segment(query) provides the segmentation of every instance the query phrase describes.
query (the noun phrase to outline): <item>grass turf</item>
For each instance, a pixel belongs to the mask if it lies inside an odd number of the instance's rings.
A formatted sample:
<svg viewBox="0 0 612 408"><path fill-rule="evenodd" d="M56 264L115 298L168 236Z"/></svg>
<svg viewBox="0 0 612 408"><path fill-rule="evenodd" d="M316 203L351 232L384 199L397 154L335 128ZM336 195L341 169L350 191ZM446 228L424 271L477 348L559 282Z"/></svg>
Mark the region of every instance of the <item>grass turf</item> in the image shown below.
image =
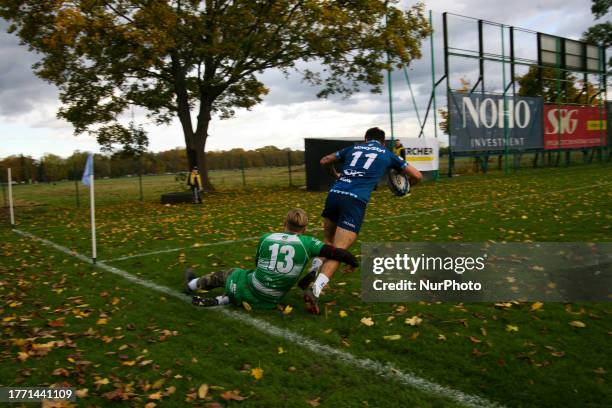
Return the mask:
<svg viewBox="0 0 612 408"><path fill-rule="evenodd" d="M202 382L223 387L212 391L210 403L235 403L220 396L227 390L239 389L250 398L239 404L307 406L307 401L332 406L357 406L366 401L372 406L447 406L450 402L382 380L348 366L321 361L293 344L286 344L211 313L204 313L170 299L160 300L160 295L99 271L4 229L1 233L3 257L2 313L3 321L6 347L0 363L3 385L14 384L19 377L29 385L49 383L56 368L67 368L67 381L90 389L82 404L101 403L115 394L104 394L131 383L142 402L157 391L139 382L166 378L161 394L169 387L178 387L161 401L184 402ZM258 317L359 356L387 362L428 379L511 406L607 406L612 399L608 375L612 360L608 351L612 326L609 303L547 304L534 311L529 303L495 307L488 303L454 304L443 303L365 304L359 298L359 274L336 276L325 296L326 306L322 317L307 316L296 291L292 291L286 301L294 306L293 313L251 312ZM396 199L386 191L375 191L355 252L359 252L359 242L402 241L610 241L612 212L611 165L523 171L511 176L495 175L467 177L418 186L410 198ZM181 271L189 264L204 272L231 266L251 267L254 258L255 240L210 246L221 241L246 238L280 228L283 216L290 207L301 206L316 220L326 195L291 189L254 188L247 191L230 191L208 195L203 206L161 206L151 199L144 202L99 199L98 212L99 257L124 270L154 282L180 290ZM20 228L83 253L89 253L88 209L72 209L73 198L52 193L50 186L32 186L29 193L22 192L17 213ZM48 354L19 360L19 351L31 350L31 344L14 344L13 339L41 337L51 329L56 339L74 331L79 358L93 362L84 368L65 359L76 350L66 347L54 347ZM91 315L79 319L71 296L81 296ZM416 315L424 320L419 326L407 326L403 320ZM250 369L260 366L265 374L259 381L250 376ZM47 323L63 317L68 327L50 328ZM375 323L371 328L360 323L361 317L371 317ZM316 221L311 221L311 234L322 235ZM96 390L95 378L111 380ZM401 340L387 341L383 336L401 334ZM586 323L584 329L569 325L572 320ZM153 359L160 369L152 363L136 369L140 362ZM22 370L33 369L29 377L14 368L15 363ZM145 256L139 254L161 250L174 250ZM163 329L180 334L165 337ZM202 368L190 358L207 362ZM508 325L519 327L517 331L507 332ZM110 342L99 341L102 336L113 337ZM117 262L111 259L137 255ZM89 327L100 333L87 335ZM288 353L278 354L279 345ZM48 189L43 195L35 187ZM107 324L96 325L101 317Z"/></svg>

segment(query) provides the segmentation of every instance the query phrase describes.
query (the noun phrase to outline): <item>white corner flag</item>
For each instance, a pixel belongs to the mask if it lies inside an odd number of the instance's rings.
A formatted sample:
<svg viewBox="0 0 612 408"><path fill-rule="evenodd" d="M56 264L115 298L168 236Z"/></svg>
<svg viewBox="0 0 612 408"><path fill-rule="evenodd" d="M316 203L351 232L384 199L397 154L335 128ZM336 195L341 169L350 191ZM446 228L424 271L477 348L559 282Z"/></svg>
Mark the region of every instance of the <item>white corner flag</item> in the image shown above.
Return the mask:
<svg viewBox="0 0 612 408"><path fill-rule="evenodd" d="M97 256L96 235L95 212L94 182L94 174L93 159L93 155L91 152L88 157L82 178L82 183L90 188L90 204L91 226L92 255L92 261L95 265Z"/></svg>

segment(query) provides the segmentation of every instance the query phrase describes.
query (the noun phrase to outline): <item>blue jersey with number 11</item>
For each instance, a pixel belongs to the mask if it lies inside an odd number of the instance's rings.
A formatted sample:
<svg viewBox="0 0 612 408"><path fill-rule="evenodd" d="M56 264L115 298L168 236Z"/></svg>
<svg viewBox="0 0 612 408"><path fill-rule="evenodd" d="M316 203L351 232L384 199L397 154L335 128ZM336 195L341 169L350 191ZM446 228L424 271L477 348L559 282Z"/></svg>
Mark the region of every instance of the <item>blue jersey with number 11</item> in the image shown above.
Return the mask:
<svg viewBox="0 0 612 408"><path fill-rule="evenodd" d="M342 171L339 178L331 188L330 192L350 196L366 203L369 201L371 192L377 184L379 180L386 172L390 168L394 168L400 171L406 167L407 163L397 156L378 141L370 141L365 143L345 148L337 152L336 155L343 163Z"/></svg>

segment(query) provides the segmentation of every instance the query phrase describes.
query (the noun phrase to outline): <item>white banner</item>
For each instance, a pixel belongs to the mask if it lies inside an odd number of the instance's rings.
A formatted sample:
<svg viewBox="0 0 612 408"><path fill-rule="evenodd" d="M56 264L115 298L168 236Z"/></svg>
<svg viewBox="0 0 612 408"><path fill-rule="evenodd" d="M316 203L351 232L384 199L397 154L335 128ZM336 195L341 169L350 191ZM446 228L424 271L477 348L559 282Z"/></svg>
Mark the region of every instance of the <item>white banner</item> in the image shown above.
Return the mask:
<svg viewBox="0 0 612 408"><path fill-rule="evenodd" d="M415 167L420 171L437 171L439 168L439 148L438 139L434 138L398 138L405 149L406 161Z"/></svg>

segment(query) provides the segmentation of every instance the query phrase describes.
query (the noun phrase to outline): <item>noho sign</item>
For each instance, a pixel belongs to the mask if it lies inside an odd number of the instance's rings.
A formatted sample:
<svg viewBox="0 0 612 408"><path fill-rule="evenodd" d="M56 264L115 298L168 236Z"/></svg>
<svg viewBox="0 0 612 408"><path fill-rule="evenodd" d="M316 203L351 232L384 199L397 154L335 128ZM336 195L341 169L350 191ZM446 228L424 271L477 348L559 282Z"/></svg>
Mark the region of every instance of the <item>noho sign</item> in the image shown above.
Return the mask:
<svg viewBox="0 0 612 408"><path fill-rule="evenodd" d="M542 125L543 103L542 98L524 97L515 97L490 94L470 94L451 92L449 96L449 120L450 144L452 149L458 151L488 151L503 150L507 147L513 150L520 150L536 148L542 148Z"/></svg>
<svg viewBox="0 0 612 408"><path fill-rule="evenodd" d="M490 97L482 99L473 99L465 96L462 100L461 110L463 127L467 127L467 121L471 120L475 127L483 126L486 128L491 128L495 127L502 128L507 125L510 128L514 128L516 123L517 128L526 128L529 124L531 120L531 110L529 104L524 100L515 101L509 98L505 101L503 99L494 99ZM508 122L504 125L504 112L507 112Z"/></svg>

